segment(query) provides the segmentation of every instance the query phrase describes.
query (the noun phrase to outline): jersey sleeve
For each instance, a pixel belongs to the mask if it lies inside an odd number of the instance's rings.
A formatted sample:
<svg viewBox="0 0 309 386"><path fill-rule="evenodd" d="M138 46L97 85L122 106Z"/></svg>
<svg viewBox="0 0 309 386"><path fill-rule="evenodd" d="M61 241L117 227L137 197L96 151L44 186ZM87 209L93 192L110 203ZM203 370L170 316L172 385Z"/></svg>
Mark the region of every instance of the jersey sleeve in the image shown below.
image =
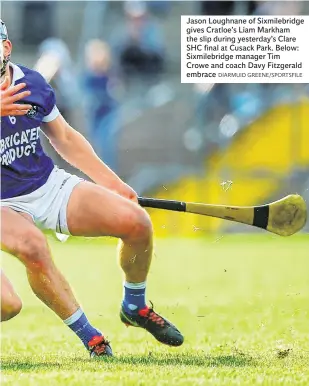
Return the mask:
<svg viewBox="0 0 309 386"><path fill-rule="evenodd" d="M52 87L45 81L44 82L43 91L42 89L44 104L44 116L42 120L44 122L50 122L57 118L58 115L60 114L58 109L56 105L56 100L55 93Z"/></svg>

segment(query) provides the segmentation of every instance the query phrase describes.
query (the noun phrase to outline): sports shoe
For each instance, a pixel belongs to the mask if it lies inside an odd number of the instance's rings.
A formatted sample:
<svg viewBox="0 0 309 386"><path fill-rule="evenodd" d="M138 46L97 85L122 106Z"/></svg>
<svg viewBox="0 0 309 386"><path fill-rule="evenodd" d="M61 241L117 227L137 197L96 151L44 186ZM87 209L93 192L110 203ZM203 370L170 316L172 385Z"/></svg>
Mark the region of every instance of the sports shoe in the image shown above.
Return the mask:
<svg viewBox="0 0 309 386"><path fill-rule="evenodd" d="M183 344L184 338L183 336L177 328L167 320L158 314L153 310L153 306L151 303L151 308L147 307L139 310L137 314L130 314L125 311L123 305L120 312L120 317L122 322L128 326L140 327L145 329L149 332L160 342L167 345L174 346L179 346Z"/></svg>
<svg viewBox="0 0 309 386"><path fill-rule="evenodd" d="M90 357L92 358L102 356L113 356L112 350L110 345L108 341L103 337L105 336L94 336L88 343L88 348L90 353Z"/></svg>

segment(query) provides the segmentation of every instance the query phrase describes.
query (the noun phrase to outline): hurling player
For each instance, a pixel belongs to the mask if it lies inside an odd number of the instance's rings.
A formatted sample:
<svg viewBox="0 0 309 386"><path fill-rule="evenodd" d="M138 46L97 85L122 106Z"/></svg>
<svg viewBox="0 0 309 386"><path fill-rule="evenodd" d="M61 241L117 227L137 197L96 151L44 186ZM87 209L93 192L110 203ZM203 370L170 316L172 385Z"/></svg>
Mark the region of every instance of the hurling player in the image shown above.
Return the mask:
<svg viewBox="0 0 309 386"><path fill-rule="evenodd" d="M70 286L53 261L47 241L42 231L47 230L69 235L90 237L112 236L120 239L118 254L120 266L124 273L124 294L120 309L120 318L124 324L145 328L160 342L176 347L183 343L184 338L174 325L147 306L145 299L146 282L153 252L153 234L151 221L147 214L138 204L136 193L100 160L87 140L67 123L57 109L54 91L39 73L20 65L13 64L10 60L12 48L5 25L1 20L1 41L2 49L1 72L1 213L1 243L2 249L17 257L25 266L30 285L35 295L60 317L63 321L80 339L92 356L112 355L112 351L109 343L100 331L91 325L72 292ZM21 308L21 301L3 272L1 283L1 320L7 320L18 314ZM88 176L92 182L88 182L57 167L45 153L41 145L40 136L41 131L47 136L52 146L65 160ZM92 270L91 260L87 259L87 263ZM108 296L109 288L105 288L106 293L101 295ZM106 272L101 272L103 281ZM11 102L17 102L14 108Z"/></svg>

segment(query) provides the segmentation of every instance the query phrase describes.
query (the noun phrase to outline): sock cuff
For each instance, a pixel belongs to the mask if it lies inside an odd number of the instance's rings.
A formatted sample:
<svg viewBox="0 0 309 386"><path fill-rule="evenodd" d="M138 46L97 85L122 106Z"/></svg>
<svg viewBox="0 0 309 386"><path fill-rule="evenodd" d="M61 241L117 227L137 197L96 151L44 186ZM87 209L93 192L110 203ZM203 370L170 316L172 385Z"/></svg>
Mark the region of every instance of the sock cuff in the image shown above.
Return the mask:
<svg viewBox="0 0 309 386"><path fill-rule="evenodd" d="M67 325L68 325L68 326L76 322L83 314L83 312L81 308L80 307L77 311L68 318L62 321Z"/></svg>
<svg viewBox="0 0 309 386"><path fill-rule="evenodd" d="M132 283L125 281L124 284L125 287L129 289L145 289L146 287L146 281L138 283Z"/></svg>

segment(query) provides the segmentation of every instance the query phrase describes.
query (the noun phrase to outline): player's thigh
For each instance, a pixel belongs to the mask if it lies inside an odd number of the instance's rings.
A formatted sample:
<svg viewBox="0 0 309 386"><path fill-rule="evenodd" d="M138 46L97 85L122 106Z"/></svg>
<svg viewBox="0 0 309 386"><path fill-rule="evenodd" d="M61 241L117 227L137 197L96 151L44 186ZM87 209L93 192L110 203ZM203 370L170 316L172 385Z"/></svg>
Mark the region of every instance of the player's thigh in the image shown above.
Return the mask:
<svg viewBox="0 0 309 386"><path fill-rule="evenodd" d="M1 207L1 249L15 256L25 264L33 263L34 264L41 263L44 259L48 258L49 251L46 239L44 235L34 224L30 215L17 212L7 207Z"/></svg>
<svg viewBox="0 0 309 386"><path fill-rule="evenodd" d="M67 218L68 228L71 234L75 236L95 237L98 236L109 236L123 238L129 237L135 235L140 235L147 238L147 234L151 234L152 228L150 219L147 213L137 204L105 188L89 182L82 182L74 188L69 201L67 209Z"/></svg>
<svg viewBox="0 0 309 386"><path fill-rule="evenodd" d="M15 291L11 283L2 270L1 273L1 321L8 320L17 315L20 311L22 307L22 303L21 300Z"/></svg>

